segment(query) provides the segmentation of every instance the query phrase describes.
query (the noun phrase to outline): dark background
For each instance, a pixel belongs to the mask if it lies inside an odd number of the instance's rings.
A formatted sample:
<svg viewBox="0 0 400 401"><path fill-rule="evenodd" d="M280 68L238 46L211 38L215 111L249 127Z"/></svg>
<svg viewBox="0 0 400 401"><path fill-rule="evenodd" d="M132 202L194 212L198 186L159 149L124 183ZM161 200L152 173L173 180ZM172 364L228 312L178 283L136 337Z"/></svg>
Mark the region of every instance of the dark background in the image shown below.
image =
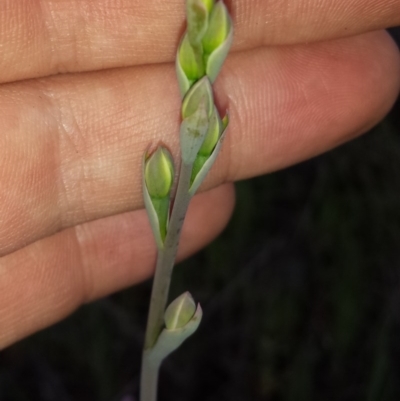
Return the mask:
<svg viewBox="0 0 400 401"><path fill-rule="evenodd" d="M172 297L189 289L204 308L205 316L199 331L164 363L160 384L160 401L294 401L331 400L396 401L400 399L400 101L390 115L368 134L334 151L286 170L237 184L237 207L232 221L222 236L206 249L177 268L173 279ZM68 319L7 349L0 354L0 401L133 401L137 393L141 350L151 283L147 282L84 307ZM391 31L400 40L400 30Z"/></svg>

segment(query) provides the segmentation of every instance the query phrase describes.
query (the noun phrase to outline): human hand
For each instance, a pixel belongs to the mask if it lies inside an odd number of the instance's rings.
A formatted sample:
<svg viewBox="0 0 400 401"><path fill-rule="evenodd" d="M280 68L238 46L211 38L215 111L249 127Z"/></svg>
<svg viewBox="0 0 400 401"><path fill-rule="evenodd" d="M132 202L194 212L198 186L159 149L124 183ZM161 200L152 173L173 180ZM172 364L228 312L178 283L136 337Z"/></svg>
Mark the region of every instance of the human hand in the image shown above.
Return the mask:
<svg viewBox="0 0 400 401"><path fill-rule="evenodd" d="M141 160L147 145L162 140L177 156L180 100L173 65L177 44L184 25L183 0L157 1L121 0L117 2L81 0L56 1L4 0L0 4L0 150L0 347L4 347L65 317L81 304L143 280L151 274L156 256L154 243L142 202L141 187ZM228 182L269 172L311 157L357 136L378 122L390 108L398 93L400 74L398 50L385 32L363 33L400 24L400 2L396 0L338 0L326 3L309 0L232 0L230 5L236 30L233 51L227 60L215 86L216 96L221 106L229 108L231 123L222 151L203 188L209 190L198 195L194 200L184 227L180 258L187 256L211 240L225 226L233 207L233 189Z"/></svg>

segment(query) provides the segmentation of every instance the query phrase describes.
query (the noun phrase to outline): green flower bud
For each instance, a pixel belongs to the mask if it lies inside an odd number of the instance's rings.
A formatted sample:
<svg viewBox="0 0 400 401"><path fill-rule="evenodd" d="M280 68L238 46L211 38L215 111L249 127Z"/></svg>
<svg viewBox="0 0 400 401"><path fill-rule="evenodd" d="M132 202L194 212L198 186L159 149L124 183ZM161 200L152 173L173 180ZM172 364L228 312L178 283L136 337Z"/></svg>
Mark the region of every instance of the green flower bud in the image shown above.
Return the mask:
<svg viewBox="0 0 400 401"><path fill-rule="evenodd" d="M214 6L207 31L202 40L203 52L203 56L205 67L205 71L211 82L213 83L217 77L226 58L233 41L233 25L227 10L222 0Z"/></svg>
<svg viewBox="0 0 400 401"><path fill-rule="evenodd" d="M194 81L200 79L204 74L204 66L202 62L196 55L192 46L191 45L187 34L185 34L183 39L179 47L178 52L178 61L182 70L185 74L186 78L190 81Z"/></svg>
<svg viewBox="0 0 400 401"><path fill-rule="evenodd" d="M179 329L187 325L192 319L196 311L196 305L193 298L189 292L185 292L173 301L167 308L165 312L164 317L165 325L168 330L172 330Z"/></svg>
<svg viewBox="0 0 400 401"><path fill-rule="evenodd" d="M210 117L214 107L213 102L213 93L211 84L208 78L205 76L194 84L188 92L184 98L182 104L182 118L184 119L192 115L197 112L203 102L206 111L208 116Z"/></svg>
<svg viewBox="0 0 400 401"><path fill-rule="evenodd" d="M196 47L201 44L201 41L207 29L209 12L207 8L209 1L199 0L187 0L186 4L187 26L188 37L190 42L192 46Z"/></svg>
<svg viewBox="0 0 400 401"><path fill-rule="evenodd" d="M208 130L202 145L199 151L199 155L206 156L210 156L216 145L219 139L222 132L222 123L217 110L215 106L209 122Z"/></svg>
<svg viewBox="0 0 400 401"><path fill-rule="evenodd" d="M211 155L215 148L219 140L223 130L223 126L217 110L214 106L214 110L210 119L208 129L203 142L199 150L193 165L191 179L191 184L193 183L196 177L204 165Z"/></svg>
<svg viewBox="0 0 400 401"><path fill-rule="evenodd" d="M202 40L203 49L206 54L210 54L222 44L227 38L231 29L231 21L226 7L222 1L219 1L214 7L211 14L207 30Z"/></svg>
<svg viewBox="0 0 400 401"><path fill-rule="evenodd" d="M165 313L165 322L166 326L161 332L153 345L144 351L146 355L154 366L159 366L165 357L166 357L176 350L180 345L196 331L202 319L202 310L200 305L195 306L193 299L189 293L184 293L169 305Z"/></svg>
<svg viewBox="0 0 400 401"><path fill-rule="evenodd" d="M163 248L167 232L169 218L170 204L170 193L172 188L174 176L174 167L172 157L168 150L163 147L159 146L155 152L149 156L145 154L143 164L143 189L144 201L153 233L155 237L156 243L159 249Z"/></svg>
<svg viewBox="0 0 400 401"><path fill-rule="evenodd" d="M228 114L221 120L218 114L217 110L215 110L216 115L220 132L218 136L216 135L216 131L209 130L206 135L207 137L207 141L202 149L203 155L199 151L197 154L193 164L191 179L191 185L189 193L193 196L203 181L214 163L221 148L222 142L224 138L229 121Z"/></svg>
<svg viewBox="0 0 400 401"><path fill-rule="evenodd" d="M197 110L189 116L183 119L180 129L180 135L181 155L183 163L187 165L193 164L201 146L207 133L209 122L209 118L207 114L205 98L203 96Z"/></svg>
<svg viewBox="0 0 400 401"><path fill-rule="evenodd" d="M205 76L194 84L183 100L182 105L182 115L183 119L180 130L181 150L182 159L185 164L191 164L194 162L199 150L203 143L208 130L209 122L213 109L214 109L212 88L209 79Z"/></svg>
<svg viewBox="0 0 400 401"><path fill-rule="evenodd" d="M145 162L145 181L148 192L151 198L163 198L168 196L172 188L174 176L174 169L172 157L168 150L163 147L159 146L155 152L150 156L149 156Z"/></svg>

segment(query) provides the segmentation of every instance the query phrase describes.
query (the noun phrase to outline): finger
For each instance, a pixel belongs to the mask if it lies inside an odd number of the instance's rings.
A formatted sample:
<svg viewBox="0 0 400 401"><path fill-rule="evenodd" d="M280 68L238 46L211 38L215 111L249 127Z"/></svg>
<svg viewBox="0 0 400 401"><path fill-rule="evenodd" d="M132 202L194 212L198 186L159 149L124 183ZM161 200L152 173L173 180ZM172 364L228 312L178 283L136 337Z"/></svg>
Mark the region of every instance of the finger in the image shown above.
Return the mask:
<svg viewBox="0 0 400 401"><path fill-rule="evenodd" d="M389 28L400 24L400 2L396 0L335 0L331 1L297 0L282 1L278 0L257 0L244 1L232 1L233 12L237 17L237 45L239 49L264 45L275 45L303 43L346 37L376 30Z"/></svg>
<svg viewBox="0 0 400 401"><path fill-rule="evenodd" d="M184 27L184 8L182 0L159 1L121 0L112 4L107 0L71 0L61 1L3 0L0 4L0 46L2 53L0 61L0 82L51 75L59 72L86 71L133 65L166 62L174 60L177 43ZM235 50L243 50L262 45L298 43L347 36L400 24L400 2L396 0L338 0L332 1L292 0L288 1L274 0L239 0L230 2L236 29Z"/></svg>
<svg viewBox="0 0 400 401"><path fill-rule="evenodd" d="M141 210L99 220L69 229L33 244L0 260L0 349L22 338L63 318L83 303L100 297L148 278L154 269L156 254L155 247L145 211ZM225 185L194 197L189 209L187 219L184 224L178 258L186 257L201 248L218 234L226 224L231 214L234 202L233 185Z"/></svg>
<svg viewBox="0 0 400 401"><path fill-rule="evenodd" d="M65 227L142 207L141 180L142 155L149 144L162 141L171 149L178 161L178 142L180 101L176 86L170 84L174 76L173 66L160 65L69 77L60 77L33 82L8 85L0 90L0 110L4 136L0 136L0 146L5 156L0 162L0 252L5 254ZM233 56L216 88L216 93L225 94L220 103L229 107L231 119L229 131L221 153L206 183L207 188L228 181L245 178L278 169L325 151L353 137L377 122L391 107L399 88L399 53L386 34L381 32L338 41L290 48L263 49Z"/></svg>

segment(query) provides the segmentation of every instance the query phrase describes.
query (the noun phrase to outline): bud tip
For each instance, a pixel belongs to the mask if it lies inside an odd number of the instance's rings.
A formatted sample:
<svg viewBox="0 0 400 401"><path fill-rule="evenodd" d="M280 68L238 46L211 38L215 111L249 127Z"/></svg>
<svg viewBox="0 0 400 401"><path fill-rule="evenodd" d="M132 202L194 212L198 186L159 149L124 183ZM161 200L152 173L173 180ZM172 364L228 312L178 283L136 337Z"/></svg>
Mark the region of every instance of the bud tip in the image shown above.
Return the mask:
<svg viewBox="0 0 400 401"><path fill-rule="evenodd" d="M167 330L172 330L181 328L188 324L192 319L195 314L196 310L196 305L193 298L189 292L185 292L174 300L167 308L164 315L164 319Z"/></svg>

